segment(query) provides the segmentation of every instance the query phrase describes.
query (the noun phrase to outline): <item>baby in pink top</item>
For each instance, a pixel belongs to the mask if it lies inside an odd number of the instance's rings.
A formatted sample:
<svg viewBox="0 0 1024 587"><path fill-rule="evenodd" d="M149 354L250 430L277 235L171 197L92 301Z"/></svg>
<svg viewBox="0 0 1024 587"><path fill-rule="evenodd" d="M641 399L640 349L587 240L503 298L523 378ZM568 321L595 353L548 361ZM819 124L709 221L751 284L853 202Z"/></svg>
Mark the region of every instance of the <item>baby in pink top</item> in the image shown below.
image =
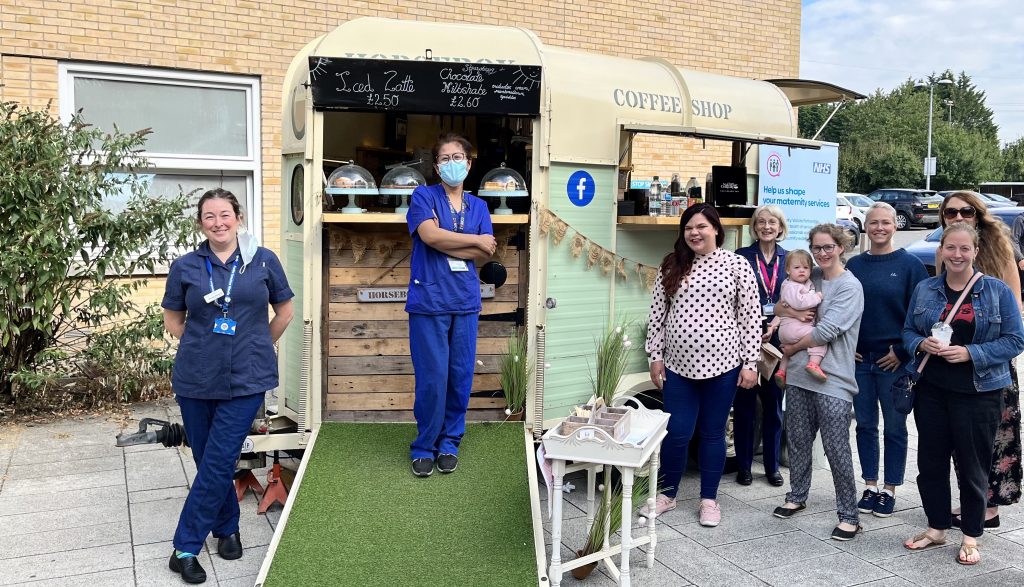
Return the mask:
<svg viewBox="0 0 1024 587"><path fill-rule="evenodd" d="M781 285L780 300L785 302L794 309L802 311L815 308L822 302L823 294L815 291L813 283L810 278L813 257L805 250L794 250L787 254L785 267L789 277ZM776 316L769 325L768 337L778 327L781 344L794 344L814 330L814 324L789 317ZM827 375L820 369L820 363L827 350L827 346L815 346L807 349L809 360L805 370L822 383L827 380ZM784 356L775 375L775 379L780 388L784 388L789 358Z"/></svg>

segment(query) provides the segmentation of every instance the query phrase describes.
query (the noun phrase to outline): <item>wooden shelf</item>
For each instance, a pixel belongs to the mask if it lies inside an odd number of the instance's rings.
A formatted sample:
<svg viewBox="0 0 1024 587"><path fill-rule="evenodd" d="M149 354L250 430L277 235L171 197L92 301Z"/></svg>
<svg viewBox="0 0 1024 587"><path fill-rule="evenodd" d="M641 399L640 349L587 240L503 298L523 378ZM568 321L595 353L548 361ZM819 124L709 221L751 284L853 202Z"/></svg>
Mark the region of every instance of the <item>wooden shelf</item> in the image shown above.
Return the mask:
<svg viewBox="0 0 1024 587"><path fill-rule="evenodd" d="M679 228L680 217L628 216L619 216L616 221L625 229L675 230ZM727 228L737 228L749 225L749 218L721 218L722 225Z"/></svg>
<svg viewBox="0 0 1024 587"><path fill-rule="evenodd" d="M346 214L338 212L324 212L322 220L324 224L406 224L407 220L405 214L387 213ZM529 214L497 215L491 214L491 224L529 224Z"/></svg>

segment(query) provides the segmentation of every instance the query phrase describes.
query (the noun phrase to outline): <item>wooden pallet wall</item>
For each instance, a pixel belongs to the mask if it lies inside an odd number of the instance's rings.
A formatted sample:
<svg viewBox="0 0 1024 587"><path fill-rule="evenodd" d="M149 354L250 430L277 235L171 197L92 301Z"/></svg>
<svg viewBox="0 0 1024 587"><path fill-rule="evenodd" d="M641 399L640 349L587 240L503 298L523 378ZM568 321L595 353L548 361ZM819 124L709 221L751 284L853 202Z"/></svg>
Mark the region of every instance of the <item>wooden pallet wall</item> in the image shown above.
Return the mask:
<svg viewBox="0 0 1024 587"><path fill-rule="evenodd" d="M325 382L323 411L325 421L413 421L414 383L413 366L409 355L408 320L404 302L360 303L357 299L357 289L369 287L405 287L409 282L411 240L404 225L327 227L327 294L325 298L326 333ZM505 353L508 336L515 331L515 322L480 320L478 333L476 371L472 392L499 390L500 356ZM510 246L499 259L508 269L508 282L495 291L495 298L483 300L482 315L510 313L522 306L520 291L525 292L525 284L521 284L520 257L526 254ZM504 417L504 398L471 397L469 419L500 419ZM356 249L365 249L357 262L352 241L357 241ZM377 241L395 246L378 250Z"/></svg>

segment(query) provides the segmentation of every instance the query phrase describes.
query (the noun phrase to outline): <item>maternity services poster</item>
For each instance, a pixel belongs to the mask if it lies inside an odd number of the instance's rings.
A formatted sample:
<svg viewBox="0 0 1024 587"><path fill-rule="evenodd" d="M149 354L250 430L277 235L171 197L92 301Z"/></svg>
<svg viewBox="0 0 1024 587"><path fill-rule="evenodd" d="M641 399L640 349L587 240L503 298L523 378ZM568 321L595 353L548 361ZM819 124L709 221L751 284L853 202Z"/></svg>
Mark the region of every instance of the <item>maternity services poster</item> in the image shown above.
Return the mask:
<svg viewBox="0 0 1024 587"><path fill-rule="evenodd" d="M835 221L838 171L838 144L825 142L820 150L791 148L766 145L759 146L759 190L757 204L762 205L773 204L779 206L785 214L789 228L788 238L780 244L789 251L798 248L808 249L807 236L811 228L817 224Z"/></svg>

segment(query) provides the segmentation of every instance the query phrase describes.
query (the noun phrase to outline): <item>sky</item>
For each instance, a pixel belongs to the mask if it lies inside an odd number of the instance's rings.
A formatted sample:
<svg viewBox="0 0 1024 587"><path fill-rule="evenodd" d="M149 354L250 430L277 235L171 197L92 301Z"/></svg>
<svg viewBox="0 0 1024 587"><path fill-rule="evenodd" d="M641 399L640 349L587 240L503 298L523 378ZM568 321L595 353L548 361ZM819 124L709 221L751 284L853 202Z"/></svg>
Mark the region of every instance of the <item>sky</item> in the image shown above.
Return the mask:
<svg viewBox="0 0 1024 587"><path fill-rule="evenodd" d="M978 89L986 93L986 105L993 111L1002 144L1024 137L1024 7L1019 0L803 0L800 72L800 78L828 82L868 95L878 89L889 91L908 79L918 79L950 69L957 73L966 72ZM956 121L956 105L951 114Z"/></svg>

